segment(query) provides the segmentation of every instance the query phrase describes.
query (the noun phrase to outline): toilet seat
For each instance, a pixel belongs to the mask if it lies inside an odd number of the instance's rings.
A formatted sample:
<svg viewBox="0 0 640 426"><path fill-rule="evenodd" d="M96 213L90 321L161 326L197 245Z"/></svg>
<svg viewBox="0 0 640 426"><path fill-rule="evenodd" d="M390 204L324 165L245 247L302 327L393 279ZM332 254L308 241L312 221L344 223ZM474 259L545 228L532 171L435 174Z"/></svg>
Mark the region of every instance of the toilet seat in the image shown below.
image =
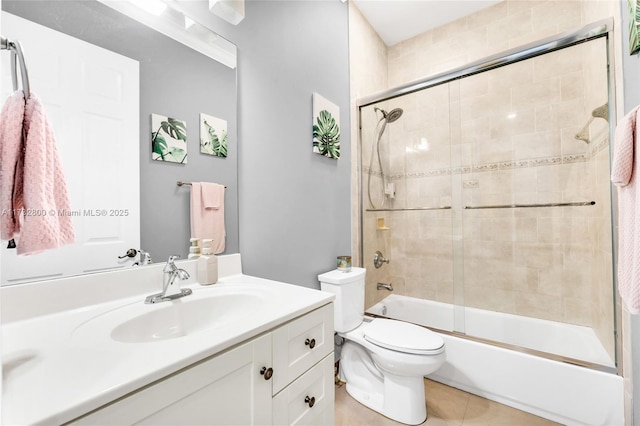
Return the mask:
<svg viewBox="0 0 640 426"><path fill-rule="evenodd" d="M367 326L363 333L365 340L377 346L399 352L422 355L433 355L438 354L444 351L444 340L437 334L425 328L412 324L400 321L388 319L374 318Z"/></svg>

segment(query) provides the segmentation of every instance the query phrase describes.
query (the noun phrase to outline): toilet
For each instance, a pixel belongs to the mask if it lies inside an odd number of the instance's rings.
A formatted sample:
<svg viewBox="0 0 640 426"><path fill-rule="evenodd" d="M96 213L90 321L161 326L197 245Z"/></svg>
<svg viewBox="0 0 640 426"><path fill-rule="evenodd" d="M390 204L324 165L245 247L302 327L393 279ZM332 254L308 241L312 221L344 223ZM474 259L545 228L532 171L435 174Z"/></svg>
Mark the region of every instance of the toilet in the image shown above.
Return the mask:
<svg viewBox="0 0 640 426"><path fill-rule="evenodd" d="M345 381L347 393L362 404L398 422L414 425L423 423L427 416L423 376L433 373L442 366L446 358L444 341L440 335L420 326L395 320L379 318L371 319L364 315L365 277L366 269L353 267L349 272L334 270L318 276L322 290L334 293L336 297L334 304L334 328L338 335L345 339L340 352L340 378Z"/></svg>

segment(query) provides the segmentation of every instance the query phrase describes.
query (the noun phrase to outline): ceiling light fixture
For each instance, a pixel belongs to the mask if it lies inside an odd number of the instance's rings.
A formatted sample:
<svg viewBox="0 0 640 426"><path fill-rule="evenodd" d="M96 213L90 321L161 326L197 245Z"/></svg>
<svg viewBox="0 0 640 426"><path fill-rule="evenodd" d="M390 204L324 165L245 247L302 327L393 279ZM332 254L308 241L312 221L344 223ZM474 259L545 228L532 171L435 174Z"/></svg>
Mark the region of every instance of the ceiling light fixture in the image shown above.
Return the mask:
<svg viewBox="0 0 640 426"><path fill-rule="evenodd" d="M194 21L190 18L188 16L184 16L185 25L185 29L188 30L193 26L195 25L195 21Z"/></svg>
<svg viewBox="0 0 640 426"><path fill-rule="evenodd" d="M209 0L209 10L216 15L221 18L234 25L238 24L245 18L245 7L244 0Z"/></svg>
<svg viewBox="0 0 640 426"><path fill-rule="evenodd" d="M189 17L178 1L174 0L96 0L119 12L189 47L194 50L215 60L235 70L237 63L237 51L236 46L213 31Z"/></svg>

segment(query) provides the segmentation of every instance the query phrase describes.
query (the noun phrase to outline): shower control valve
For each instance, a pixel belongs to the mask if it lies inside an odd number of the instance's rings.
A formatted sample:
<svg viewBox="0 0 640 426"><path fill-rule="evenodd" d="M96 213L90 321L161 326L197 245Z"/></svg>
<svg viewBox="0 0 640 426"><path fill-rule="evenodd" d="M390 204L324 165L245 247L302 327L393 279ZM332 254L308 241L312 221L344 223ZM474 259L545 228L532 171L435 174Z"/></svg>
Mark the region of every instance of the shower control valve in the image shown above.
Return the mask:
<svg viewBox="0 0 640 426"><path fill-rule="evenodd" d="M374 254L374 258L373 259L375 268L380 268L385 263L389 264L389 259L386 259L380 251L376 251Z"/></svg>

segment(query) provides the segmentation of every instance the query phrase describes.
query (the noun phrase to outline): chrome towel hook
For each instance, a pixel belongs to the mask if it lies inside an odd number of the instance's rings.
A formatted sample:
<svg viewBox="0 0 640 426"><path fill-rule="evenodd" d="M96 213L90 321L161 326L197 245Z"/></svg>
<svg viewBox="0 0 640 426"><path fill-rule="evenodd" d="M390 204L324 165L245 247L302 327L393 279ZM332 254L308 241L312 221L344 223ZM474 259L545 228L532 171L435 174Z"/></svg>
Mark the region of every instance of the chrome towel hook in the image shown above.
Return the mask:
<svg viewBox="0 0 640 426"><path fill-rule="evenodd" d="M0 37L0 50L10 50L12 54L11 61L11 76L14 90L18 90L18 83L17 68L19 63L21 77L22 89L25 95L25 100L30 97L30 86L26 64L24 58L24 52L19 41L13 41L4 37Z"/></svg>

